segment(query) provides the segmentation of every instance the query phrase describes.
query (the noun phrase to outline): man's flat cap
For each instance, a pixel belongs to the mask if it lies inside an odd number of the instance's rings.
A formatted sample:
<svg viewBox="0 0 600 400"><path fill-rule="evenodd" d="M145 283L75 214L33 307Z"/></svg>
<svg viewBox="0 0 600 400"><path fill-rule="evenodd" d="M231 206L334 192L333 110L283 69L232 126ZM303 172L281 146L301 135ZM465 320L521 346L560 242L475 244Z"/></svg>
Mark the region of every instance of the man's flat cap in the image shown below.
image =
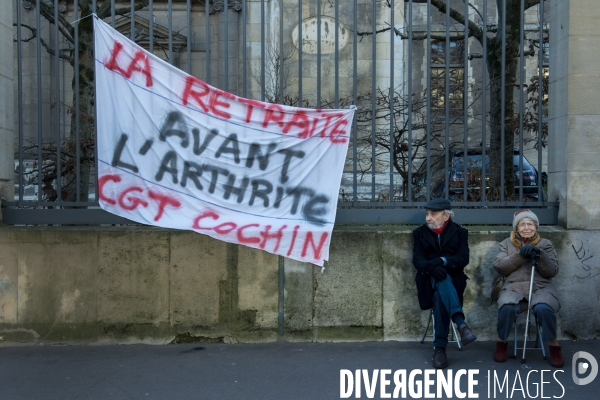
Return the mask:
<svg viewBox="0 0 600 400"><path fill-rule="evenodd" d="M442 198L433 198L426 203L425 208L427 210L432 210L436 211L445 210L451 210L452 206L450 201L446 199Z"/></svg>

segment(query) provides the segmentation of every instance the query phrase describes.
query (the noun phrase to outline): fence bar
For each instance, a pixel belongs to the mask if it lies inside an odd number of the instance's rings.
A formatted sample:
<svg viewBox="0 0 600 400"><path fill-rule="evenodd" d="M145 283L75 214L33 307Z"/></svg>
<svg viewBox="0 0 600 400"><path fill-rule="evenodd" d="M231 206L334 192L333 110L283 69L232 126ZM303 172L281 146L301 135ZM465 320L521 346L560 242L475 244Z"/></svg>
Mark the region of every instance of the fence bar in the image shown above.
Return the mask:
<svg viewBox="0 0 600 400"><path fill-rule="evenodd" d="M390 122L389 125L389 160L390 164L389 169L389 198L392 202L394 198L394 150L395 146L394 135L395 118L394 111L394 59L395 55L394 48L394 36L395 34L394 29L395 25L394 20L394 0L391 0L390 11L390 54L389 52L390 60L390 87L388 91L389 101Z"/></svg>
<svg viewBox="0 0 600 400"><path fill-rule="evenodd" d="M186 22L187 26L186 51L186 60L187 58L186 67L186 72L191 76L191 49L192 45L191 40L192 33L191 26L192 19L191 18L191 0L186 0Z"/></svg>
<svg viewBox="0 0 600 400"><path fill-rule="evenodd" d="M280 4L280 10L279 19L280 17L279 26L279 30L280 38L279 42L280 46L279 53L280 53L279 60L279 103L284 105L284 68L285 58L283 38L284 32L283 28L284 20L283 22L284 15L283 8L283 4Z"/></svg>
<svg viewBox="0 0 600 400"><path fill-rule="evenodd" d="M94 141L94 170L96 186L98 181L97 177L98 175L98 145L97 125L96 121L97 117L97 103L98 102L94 101L94 108L93 106L94 114L94 122L93 127L94 133L93 137ZM99 201L99 192L96 187L94 191L94 201L97 205ZM93 5L92 10L95 15L97 8L96 0L93 0ZM96 84L95 73L92 81L95 87ZM150 9L152 4L152 0L150 0ZM152 22L150 20L150 25Z"/></svg>
<svg viewBox="0 0 600 400"><path fill-rule="evenodd" d="M321 55L322 50L321 46L322 36L321 27L322 21L321 17L322 11L322 7L321 0L317 0L317 89L316 87L317 93L317 108L321 108L321 85L322 81L321 68Z"/></svg>
<svg viewBox="0 0 600 400"><path fill-rule="evenodd" d="M376 224L397 225L401 224L408 225L415 225L423 223L423 209L406 208L400 209L388 208L390 209L350 209L342 208L337 210L335 222L336 225L360 225L378 223ZM506 225L506 221L512 220L514 212L514 208L506 209L495 209L492 211L488 209L453 209L455 215L455 219L463 224L474 225L488 224L492 225ZM557 212L555 208L532 208L530 202L524 202L519 206L516 205L512 207L527 207L533 209L542 225L555 225L558 223ZM422 203L421 207L426 204Z"/></svg>
<svg viewBox="0 0 600 400"><path fill-rule="evenodd" d="M427 78L426 99L426 133L427 137L426 144L426 168L427 172L426 174L427 178L426 183L426 199L429 200L431 195L432 188L431 163L431 40L432 42L431 33L431 0L427 0L427 36L426 41L427 45L426 54L426 74Z"/></svg>
<svg viewBox="0 0 600 400"><path fill-rule="evenodd" d="M247 37L247 19L246 0L242 0L242 62L242 97L246 98L248 97L247 88L247 51L246 47Z"/></svg>
<svg viewBox="0 0 600 400"><path fill-rule="evenodd" d="M111 25L114 29L115 27L115 0L111 0Z"/></svg>
<svg viewBox="0 0 600 400"><path fill-rule="evenodd" d="M284 337L285 311L284 307L285 303L284 295L285 297L285 261L283 256L278 256L278 270L279 274L278 287L279 291L278 296L278 334L280 337Z"/></svg>
<svg viewBox="0 0 600 400"><path fill-rule="evenodd" d="M303 38L302 33L303 23L302 25L303 15L302 0L298 0L298 63L298 107L303 107L303 66L302 68L303 60Z"/></svg>
<svg viewBox="0 0 600 400"><path fill-rule="evenodd" d="M266 37L265 36L265 3L264 5L265 0L261 0L261 61L260 59L261 65L261 101L265 101L266 96L265 89L266 84L265 61L266 57L265 50Z"/></svg>
<svg viewBox="0 0 600 400"><path fill-rule="evenodd" d="M23 115L23 88L22 65L22 31L21 33L22 25L22 7L21 0L17 0L17 59L18 75L17 79L18 85L17 91L18 107L18 115L19 121L18 125L19 147L19 204L22 203L24 195L24 184L23 180L24 172L23 144L24 140ZM38 32L38 38L39 36L39 30Z"/></svg>
<svg viewBox="0 0 600 400"><path fill-rule="evenodd" d="M483 32L482 55L482 181L481 185L482 189L482 202L486 202L486 196L487 182L486 177L487 155L487 140L486 136L487 114L487 105L486 101L487 85L486 81L487 73L487 0L483 0L483 15L482 28Z"/></svg>
<svg viewBox="0 0 600 400"><path fill-rule="evenodd" d="M74 0L74 39L75 43L74 58L75 67L74 65L75 103L74 105L75 109L75 124L76 168L76 200L77 202L81 201L81 184L80 145L80 102L79 91L80 87L79 74L79 26L78 1Z"/></svg>
<svg viewBox="0 0 600 400"><path fill-rule="evenodd" d="M501 167L500 178L501 185L500 196L500 200L504 202L505 196L504 174L505 164L505 123L506 111L505 107L506 85L506 77L505 79L506 71L506 0L502 0L502 46L501 69L501 136Z"/></svg>
<svg viewBox="0 0 600 400"><path fill-rule="evenodd" d="M408 164L408 174L407 176L408 180L407 185L408 191L407 200L410 205L413 200L413 179L412 174L413 152L412 144L413 140L412 124L413 104L413 92L412 81L413 77L412 70L412 51L413 31L412 27L413 9L413 1L409 0L408 7L409 7L408 14L408 68L407 72L408 104L408 154L407 158Z"/></svg>
<svg viewBox="0 0 600 400"><path fill-rule="evenodd" d="M339 52L339 0L336 0L334 9L335 17L335 69L334 95L335 97L334 102L334 106L337 110L339 107L339 76L340 78L339 71L339 62L340 64Z"/></svg>
<svg viewBox="0 0 600 400"><path fill-rule="evenodd" d="M38 197L37 195L38 202L37 206L41 206L42 204L43 161L42 152L43 140L42 121L43 117L42 108L42 69L41 46L42 48L41 39L41 35L38 34L36 38L37 73L37 126L38 148ZM36 11L36 29L39 34L40 31L40 13ZM36 0L36 10L40 9L40 0ZM19 108L21 108L21 104L19 104Z"/></svg>
<svg viewBox="0 0 600 400"><path fill-rule="evenodd" d="M59 25L58 0L55 0L54 7L54 19L56 22L54 25L54 32L55 38L54 42L55 54L54 58L55 60L55 72L56 108L56 153L57 159L56 166L57 205L60 206L62 201L62 182L61 143L60 120L61 97L60 94L60 69L59 46Z"/></svg>
<svg viewBox="0 0 600 400"><path fill-rule="evenodd" d="M98 208L88 209L31 209L3 208L3 223L10 225L21 224L25 225L48 224L57 225L64 224L73 225L80 224L84 221L91 225L135 225L129 220L115 215ZM335 222L336 225L346 225L369 224L375 222L389 224L409 224L414 225L423 223L423 216L422 212L425 202L414 203L418 208L409 208L399 209L391 207L386 209L361 209L341 208L337 210ZM487 209L454 209L456 219L460 220L462 224L505 224L511 220L517 203L509 209L494 209L492 213ZM533 209L542 225L557 225L557 211L558 203L547 203L549 207L541 208L532 207L530 202L524 202L519 205Z"/></svg>
<svg viewBox="0 0 600 400"><path fill-rule="evenodd" d="M508 208L515 208L525 206L534 209L539 209L550 208L559 206L559 202L544 202L543 204L535 202L525 201L513 201L495 202L491 201L486 203L486 207L495 209ZM397 202L383 201L365 201L360 203L366 208L373 209L398 209ZM475 207L469 207L469 202L454 202L455 206L453 209L474 209L483 208L479 202ZM427 202L424 201L421 201L412 203L411 207L403 207L407 209L416 209L423 208ZM340 209L352 207L352 202L344 201L339 201L338 206ZM482 219L481 223L485 223L487 221ZM503 225L507 225L506 221L504 221Z"/></svg>
<svg viewBox="0 0 600 400"><path fill-rule="evenodd" d="M539 35L538 64L538 134L537 142L538 158L538 164L537 168L538 174L537 178L538 192L538 201L544 200L542 182L542 150L543 144L542 140L543 132L543 97L544 93L542 80L543 68L544 35L543 33L544 21L544 1L542 0L539 4L539 18L540 22Z"/></svg>
<svg viewBox="0 0 600 400"><path fill-rule="evenodd" d="M172 0L168 0L168 51L169 63L174 66L173 57L173 47L172 38L173 34L172 25Z"/></svg>
<svg viewBox="0 0 600 400"><path fill-rule="evenodd" d="M376 117L377 113L376 104L376 57L377 53L376 49L377 45L376 38L377 33L376 30L376 15L377 13L376 0L372 0L372 73L371 82L372 86L371 113L371 121L372 119L371 128L372 129L371 136L371 176L372 180L371 187L371 201L375 201L376 158Z"/></svg>
<svg viewBox="0 0 600 400"><path fill-rule="evenodd" d="M224 81L224 90L229 92L229 31L229 18L228 6L229 8L228 0L224 0L224 8L223 12L224 16L224 57L225 55L224 64L224 70L225 74Z"/></svg>
<svg viewBox="0 0 600 400"><path fill-rule="evenodd" d="M154 41L153 32L154 26L153 5L153 0L149 0L149 9L148 13L149 27L149 52L153 54Z"/></svg>
<svg viewBox="0 0 600 400"><path fill-rule="evenodd" d="M449 180L450 178L448 173L449 163L449 137L450 133L449 129L450 113L449 103L450 81L450 76L449 78L450 70L449 66L450 60L449 56L450 50L450 13L446 11L445 16L446 23L445 42L445 50L444 54L445 58L444 62L445 64L445 86L444 95L445 117L444 127L445 129L444 160L445 176L445 198L449 199ZM450 0L446 0L445 4L446 10L450 10Z"/></svg>
<svg viewBox="0 0 600 400"><path fill-rule="evenodd" d="M135 41L135 0L131 0L130 3L130 39L131 41Z"/></svg>
<svg viewBox="0 0 600 400"><path fill-rule="evenodd" d="M519 172L519 201L523 201L523 169L524 147L523 114L525 110L524 97L524 83L525 77L524 58L525 46L524 48L525 24L525 15L524 0L520 0L520 5L521 9L520 18L519 57L519 166L518 164Z"/></svg>
<svg viewBox="0 0 600 400"><path fill-rule="evenodd" d="M469 20L469 1L464 1L464 15L465 19L464 30L463 57L463 147L464 151L463 160L463 201L468 201L468 181L469 176L467 170L467 164L469 160L468 155L468 92L468 73L469 69L468 63L469 61L468 56ZM482 150L482 163L485 163L485 146ZM482 181L482 186L484 185L484 181Z"/></svg>
<svg viewBox="0 0 600 400"><path fill-rule="evenodd" d="M357 113L355 112L353 120L353 135L352 133L353 146L353 207L358 207L358 196L357 192L358 188L357 182L358 160L357 162L358 155L357 151L358 141L358 134ZM358 73L358 56L357 54L358 48L357 44L358 40L357 30L358 24L357 12L353 12L353 17L353 81L356 82ZM353 85L353 104L357 106L358 98L357 90L357 85ZM357 5L358 0L354 0L354 9L357 10L358 4Z"/></svg>
<svg viewBox="0 0 600 400"><path fill-rule="evenodd" d="M206 66L205 79L206 83L210 84L211 78L211 66L210 61L211 57L210 34L210 10L209 1L205 1L205 18L206 30L205 34L206 38L205 48Z"/></svg>

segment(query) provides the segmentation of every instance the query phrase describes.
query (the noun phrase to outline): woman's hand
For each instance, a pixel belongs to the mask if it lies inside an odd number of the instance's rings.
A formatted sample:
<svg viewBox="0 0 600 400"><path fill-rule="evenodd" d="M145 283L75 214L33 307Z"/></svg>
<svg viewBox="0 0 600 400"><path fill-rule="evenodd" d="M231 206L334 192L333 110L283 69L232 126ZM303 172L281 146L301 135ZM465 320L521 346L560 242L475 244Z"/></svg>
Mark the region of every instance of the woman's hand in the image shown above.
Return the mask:
<svg viewBox="0 0 600 400"><path fill-rule="evenodd" d="M540 249L539 248L527 245L524 245L520 250L520 255L525 258L528 258L539 257L540 253Z"/></svg>

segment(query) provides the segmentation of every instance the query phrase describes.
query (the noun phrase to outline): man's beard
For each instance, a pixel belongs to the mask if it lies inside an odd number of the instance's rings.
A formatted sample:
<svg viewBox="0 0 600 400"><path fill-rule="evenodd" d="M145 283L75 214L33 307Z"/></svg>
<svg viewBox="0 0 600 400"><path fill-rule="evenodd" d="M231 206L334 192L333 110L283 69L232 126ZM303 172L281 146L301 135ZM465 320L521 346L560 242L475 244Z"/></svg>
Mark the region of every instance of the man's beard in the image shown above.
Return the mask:
<svg viewBox="0 0 600 400"><path fill-rule="evenodd" d="M444 222L442 222L436 225L434 222L426 222L427 225L429 229L433 230L441 228L443 226Z"/></svg>

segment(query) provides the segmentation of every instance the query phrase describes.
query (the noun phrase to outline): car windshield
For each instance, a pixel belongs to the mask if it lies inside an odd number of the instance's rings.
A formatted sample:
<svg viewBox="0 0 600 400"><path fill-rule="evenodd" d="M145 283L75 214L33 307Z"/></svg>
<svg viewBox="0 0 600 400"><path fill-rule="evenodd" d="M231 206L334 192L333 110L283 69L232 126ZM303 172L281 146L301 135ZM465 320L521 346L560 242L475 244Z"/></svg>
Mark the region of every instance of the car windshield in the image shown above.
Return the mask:
<svg viewBox="0 0 600 400"><path fill-rule="evenodd" d="M526 169L530 169L534 167L528 162L528 161L525 157L521 157L517 154L515 154L513 160L514 167L518 168L519 166L520 159L522 158L523 162L523 168Z"/></svg>
<svg viewBox="0 0 600 400"><path fill-rule="evenodd" d="M475 155L467 155L467 168L482 168L482 157L479 153ZM526 158L519 155L515 153L513 160L514 167L518 168L520 160L521 158L523 161L523 166L524 170L529 170L533 167ZM457 169L465 168L463 166L464 157L462 156L455 156L452 161L452 168ZM488 155L485 156L486 162L486 166L490 166L490 160Z"/></svg>
<svg viewBox="0 0 600 400"><path fill-rule="evenodd" d="M467 155L467 168L482 168L482 157L479 153L479 155ZM454 157L452 164L452 168L463 168L464 157ZM486 166L490 164L489 156L486 155Z"/></svg>

